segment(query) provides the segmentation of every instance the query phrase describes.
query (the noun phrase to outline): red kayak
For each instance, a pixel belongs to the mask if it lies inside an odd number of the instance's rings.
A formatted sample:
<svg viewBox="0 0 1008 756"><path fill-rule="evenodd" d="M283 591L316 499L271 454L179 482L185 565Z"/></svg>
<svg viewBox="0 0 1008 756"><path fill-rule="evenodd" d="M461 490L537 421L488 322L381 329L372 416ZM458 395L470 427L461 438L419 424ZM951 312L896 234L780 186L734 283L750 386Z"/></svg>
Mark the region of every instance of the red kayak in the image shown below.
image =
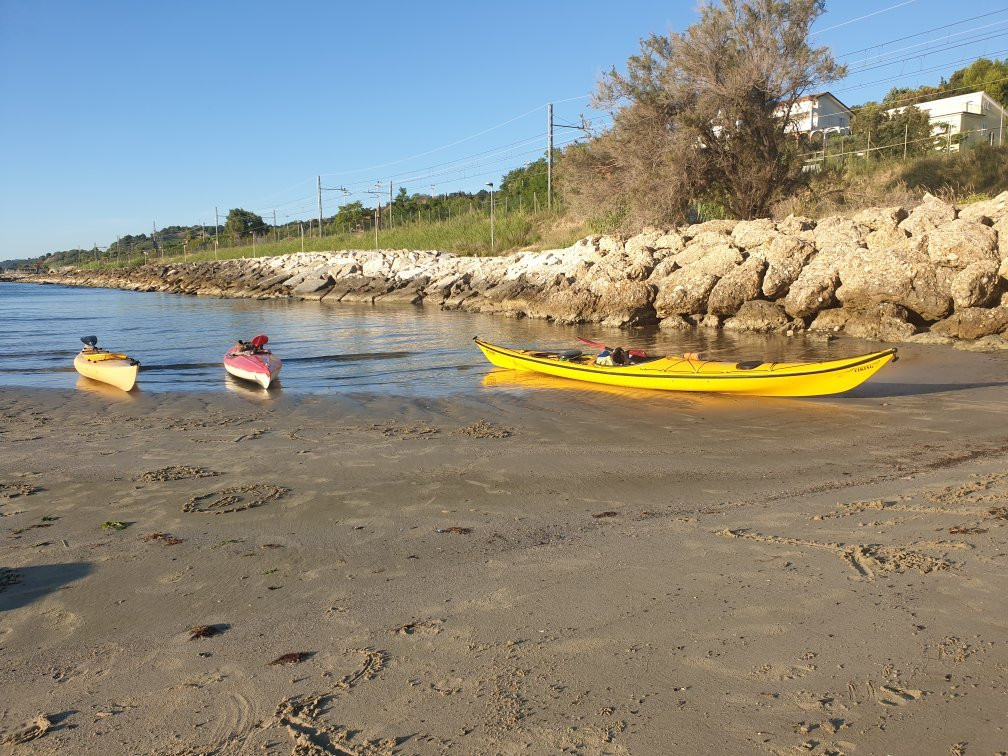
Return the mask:
<svg viewBox="0 0 1008 756"><path fill-rule="evenodd" d="M240 341L228 351L223 360L226 371L237 378L258 383L264 388L268 388L272 381L278 376L282 364L280 358L264 347L269 340L266 335L260 334L248 342Z"/></svg>

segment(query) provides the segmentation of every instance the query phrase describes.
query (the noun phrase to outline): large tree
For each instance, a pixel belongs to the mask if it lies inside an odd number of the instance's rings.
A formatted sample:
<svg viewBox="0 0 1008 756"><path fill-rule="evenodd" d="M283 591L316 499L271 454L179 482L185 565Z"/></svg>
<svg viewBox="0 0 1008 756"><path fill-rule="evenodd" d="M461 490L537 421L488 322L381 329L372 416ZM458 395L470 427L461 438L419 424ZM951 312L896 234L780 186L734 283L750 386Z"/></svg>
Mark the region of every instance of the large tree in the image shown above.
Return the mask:
<svg viewBox="0 0 1008 756"><path fill-rule="evenodd" d="M702 4L699 21L680 34L652 35L641 41L641 52L628 60L625 72L611 71L599 83L595 103L613 112L612 129L568 151L562 164L565 194L575 208L589 213L621 216L626 226L682 220L696 201L717 202L735 217L750 218L766 215L774 202L792 193L802 182L802 147L792 128L791 112L802 97L845 73L826 48L810 46L809 27L824 11L824 0L724 0Z"/></svg>
<svg viewBox="0 0 1008 756"><path fill-rule="evenodd" d="M254 233L261 234L265 233L267 229L266 225L262 217L252 212L239 208L234 208L229 211L226 221L225 227L227 232L236 236L237 239Z"/></svg>

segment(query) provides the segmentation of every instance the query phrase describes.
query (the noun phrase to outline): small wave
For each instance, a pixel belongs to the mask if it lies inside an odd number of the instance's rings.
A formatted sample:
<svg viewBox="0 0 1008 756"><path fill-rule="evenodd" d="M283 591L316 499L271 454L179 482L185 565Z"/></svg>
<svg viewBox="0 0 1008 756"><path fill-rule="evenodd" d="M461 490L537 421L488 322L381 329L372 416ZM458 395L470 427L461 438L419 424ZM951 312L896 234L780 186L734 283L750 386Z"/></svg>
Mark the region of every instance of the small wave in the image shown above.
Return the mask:
<svg viewBox="0 0 1008 756"><path fill-rule="evenodd" d="M284 363L305 363L328 362L354 362L374 360L397 359L409 357L416 353L405 351L391 351L385 352L348 353L333 355L324 355L305 357L281 357Z"/></svg>
<svg viewBox="0 0 1008 756"><path fill-rule="evenodd" d="M222 362L203 362L201 363L179 363L159 364L141 363L141 372L176 371L201 370L209 368L223 368Z"/></svg>
<svg viewBox="0 0 1008 756"><path fill-rule="evenodd" d="M27 367L21 368L0 368L0 373L7 374L43 374L69 372L75 372L75 368L71 366L63 366L61 367L37 368L31 368Z"/></svg>

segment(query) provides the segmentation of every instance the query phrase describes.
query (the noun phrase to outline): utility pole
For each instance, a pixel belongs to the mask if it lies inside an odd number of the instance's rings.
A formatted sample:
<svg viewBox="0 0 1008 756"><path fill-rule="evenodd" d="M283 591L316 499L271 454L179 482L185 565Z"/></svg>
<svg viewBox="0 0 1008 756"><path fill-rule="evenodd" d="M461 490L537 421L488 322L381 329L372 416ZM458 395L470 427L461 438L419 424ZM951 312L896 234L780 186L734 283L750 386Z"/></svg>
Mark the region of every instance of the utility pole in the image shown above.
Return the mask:
<svg viewBox="0 0 1008 756"><path fill-rule="evenodd" d="M553 103L548 103L548 135L547 158L547 208L551 210L552 204L552 180L553 158Z"/></svg>
<svg viewBox="0 0 1008 756"><path fill-rule="evenodd" d="M487 182L486 186L490 187L490 230L491 250L491 254L493 254L495 249L494 230L494 182Z"/></svg>
<svg viewBox="0 0 1008 756"><path fill-rule="evenodd" d="M323 213L322 206L322 200L321 179L320 174L317 178L318 196L318 208L319 230L319 237L321 240L322 230L322 217Z"/></svg>
<svg viewBox="0 0 1008 756"><path fill-rule="evenodd" d="M300 236L301 244L301 252L304 253L304 228L303 223L299 221Z"/></svg>
<svg viewBox="0 0 1008 756"><path fill-rule="evenodd" d="M278 231L276 217L276 211L274 208L273 213L273 218L274 240L276 243L279 239L278 238Z"/></svg>
<svg viewBox="0 0 1008 756"><path fill-rule="evenodd" d="M219 225L219 214L217 206L215 206L215 226L214 243L215 261L218 257L218 247Z"/></svg>
<svg viewBox="0 0 1008 756"><path fill-rule="evenodd" d="M390 216L389 223L390 230L393 226L393 182L390 177L389 184L389 212Z"/></svg>
<svg viewBox="0 0 1008 756"><path fill-rule="evenodd" d="M903 154L903 159L905 162L907 155L908 133L908 123L906 123L905 126L904 149Z"/></svg>

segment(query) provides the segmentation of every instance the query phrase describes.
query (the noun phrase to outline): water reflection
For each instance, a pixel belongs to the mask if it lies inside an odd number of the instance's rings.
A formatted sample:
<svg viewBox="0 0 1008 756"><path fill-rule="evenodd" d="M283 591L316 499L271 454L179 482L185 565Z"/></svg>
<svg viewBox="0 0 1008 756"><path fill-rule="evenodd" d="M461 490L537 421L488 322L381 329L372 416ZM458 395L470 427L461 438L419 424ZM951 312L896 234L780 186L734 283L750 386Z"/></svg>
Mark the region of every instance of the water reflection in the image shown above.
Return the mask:
<svg viewBox="0 0 1008 756"><path fill-rule="evenodd" d="M260 402L267 402L277 398L284 392L279 380L273 381L268 389L254 382L241 380L225 373L223 382L225 389L229 392L249 400Z"/></svg>
<svg viewBox="0 0 1008 756"><path fill-rule="evenodd" d="M140 388L136 385L128 392L109 384L82 376L78 374L75 387L79 390L109 399L125 402L130 402L135 401L136 397L140 392Z"/></svg>

